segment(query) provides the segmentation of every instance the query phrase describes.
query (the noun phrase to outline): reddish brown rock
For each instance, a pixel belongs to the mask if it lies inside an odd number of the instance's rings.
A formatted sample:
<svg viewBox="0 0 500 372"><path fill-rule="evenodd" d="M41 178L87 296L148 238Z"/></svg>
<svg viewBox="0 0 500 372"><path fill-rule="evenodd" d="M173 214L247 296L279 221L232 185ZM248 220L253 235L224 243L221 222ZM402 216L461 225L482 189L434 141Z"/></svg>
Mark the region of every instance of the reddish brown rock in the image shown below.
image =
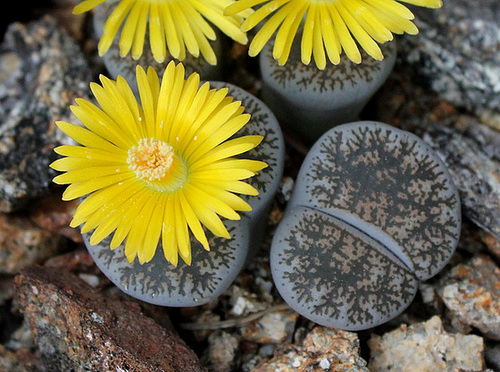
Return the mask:
<svg viewBox="0 0 500 372"><path fill-rule="evenodd" d="M14 274L24 267L40 263L52 256L61 248L61 237L39 227L34 225L28 218L18 215L4 214L0 213L0 273L7 274Z"/></svg>
<svg viewBox="0 0 500 372"><path fill-rule="evenodd" d="M500 259L500 240L495 238L494 236L484 231L481 231L480 238L481 236L481 241L486 245L489 251L490 252L495 255L495 257Z"/></svg>
<svg viewBox="0 0 500 372"><path fill-rule="evenodd" d="M105 371L111 370L142 371L203 371L195 354L179 337L174 330L164 328L142 314L138 304L119 298L105 296L71 273L43 267L36 266L25 269L15 279L17 298L21 310L28 319L32 328L36 344L42 356L46 369L50 371L86 370Z"/></svg>
<svg viewBox="0 0 500 372"><path fill-rule="evenodd" d="M29 350L25 349L20 349L15 351L11 351L7 349L2 345L0 345L0 371L5 372L43 372L40 361L40 357L37 353L33 353Z"/></svg>
<svg viewBox="0 0 500 372"><path fill-rule="evenodd" d="M29 216L32 222L44 229L67 237L73 241L78 242L83 242L83 240L79 229L69 227L69 224L72 219L72 216L80 201L76 200L66 202L61 200L61 195L55 194L39 200L30 211Z"/></svg>

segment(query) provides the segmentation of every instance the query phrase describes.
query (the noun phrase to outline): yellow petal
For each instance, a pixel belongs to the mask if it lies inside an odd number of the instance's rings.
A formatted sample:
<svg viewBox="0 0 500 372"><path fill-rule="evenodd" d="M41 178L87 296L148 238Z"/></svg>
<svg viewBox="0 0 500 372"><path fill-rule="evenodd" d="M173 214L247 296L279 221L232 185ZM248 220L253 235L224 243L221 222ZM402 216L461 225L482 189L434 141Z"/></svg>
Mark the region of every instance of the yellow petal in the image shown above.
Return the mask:
<svg viewBox="0 0 500 372"><path fill-rule="evenodd" d="M178 247L176 235L175 220L175 216L173 212L174 208L174 204L173 197L171 196L167 199L166 204L165 213L164 213L162 229L162 246L165 258L169 261L172 265L177 266L178 262Z"/></svg>
<svg viewBox="0 0 500 372"><path fill-rule="evenodd" d="M265 2L270 1L268 0L237 0L239 1L235 1L224 9L224 14L227 15L234 15L246 10L247 9Z"/></svg>
<svg viewBox="0 0 500 372"><path fill-rule="evenodd" d="M123 25L121 32L119 44L120 55L123 59L130 51L134 42L137 26L139 22L139 18L141 15L141 9L147 5L143 2L136 1L132 7Z"/></svg>
<svg viewBox="0 0 500 372"><path fill-rule="evenodd" d="M201 224L193 209L188 202L182 191L178 193L179 200L182 210L182 212L185 217L190 229L193 233L194 237L199 241L205 250L210 250L208 241L206 237L205 233Z"/></svg>
<svg viewBox="0 0 500 372"><path fill-rule="evenodd" d="M157 62L161 63L165 60L166 56L166 46L165 31L163 27L163 23L162 16L160 13L159 8L160 5L156 2L152 2L149 22L149 32L151 49L154 57Z"/></svg>
<svg viewBox="0 0 500 372"><path fill-rule="evenodd" d="M85 0L80 3L74 7L73 12L73 14L80 14L88 11L92 9L98 5L108 0Z"/></svg>
<svg viewBox="0 0 500 372"><path fill-rule="evenodd" d="M312 53L313 45L313 33L315 25L316 11L316 3L311 3L310 7L309 7L304 25L302 38L301 45L301 57L302 63L308 65L310 62Z"/></svg>
<svg viewBox="0 0 500 372"><path fill-rule="evenodd" d="M124 173L118 173L113 175L102 177L96 178L86 181L78 183L73 183L69 185L66 189L63 194L62 199L66 201L76 199L95 191L109 186L120 182L124 182L126 179L131 177L130 172Z"/></svg>
<svg viewBox="0 0 500 372"><path fill-rule="evenodd" d="M105 151L113 153L119 151L117 147L113 144L104 139L93 132L77 125L65 122L59 121L55 123L62 131L77 142L84 146L89 147L101 149Z"/></svg>
<svg viewBox="0 0 500 372"><path fill-rule="evenodd" d="M98 45L98 51L100 56L104 55L112 44L113 40L119 29L123 21L134 4L136 0L121 0L117 5L109 17L106 21L103 30L103 35L102 35Z"/></svg>

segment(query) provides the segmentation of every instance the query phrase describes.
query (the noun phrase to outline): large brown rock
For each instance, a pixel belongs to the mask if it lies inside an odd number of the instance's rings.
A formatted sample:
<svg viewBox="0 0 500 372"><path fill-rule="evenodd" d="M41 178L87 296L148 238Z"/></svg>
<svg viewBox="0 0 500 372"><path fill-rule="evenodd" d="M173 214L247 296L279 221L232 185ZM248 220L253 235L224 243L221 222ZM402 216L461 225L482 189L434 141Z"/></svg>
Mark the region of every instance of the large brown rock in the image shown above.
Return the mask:
<svg viewBox="0 0 500 372"><path fill-rule="evenodd" d="M36 343L44 361L45 368L50 371L86 370L103 371L113 370L140 371L203 371L195 354L180 338L174 330L164 328L142 314L138 304L121 298L104 295L73 274L65 271L58 271L53 268L33 266L23 270L15 279L17 298L21 310L30 322Z"/></svg>

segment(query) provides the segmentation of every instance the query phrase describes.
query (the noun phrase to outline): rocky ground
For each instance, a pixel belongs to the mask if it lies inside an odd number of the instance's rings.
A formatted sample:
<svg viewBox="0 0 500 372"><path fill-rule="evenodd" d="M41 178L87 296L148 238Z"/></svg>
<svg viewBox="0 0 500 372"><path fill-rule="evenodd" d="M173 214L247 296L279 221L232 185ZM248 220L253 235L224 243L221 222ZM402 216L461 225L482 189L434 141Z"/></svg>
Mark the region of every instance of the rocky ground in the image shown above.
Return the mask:
<svg viewBox="0 0 500 372"><path fill-rule="evenodd" d="M67 227L75 204L60 202L60 190L49 182L54 175L47 166L55 157L51 149L68 140L54 128L54 120L70 120L68 106L77 97L88 97L88 83L106 71L98 55L88 16L72 16L73 0L25 2L10 13L0 51L0 371L116 370L133 371L348 371L352 370L463 371L500 370L500 41L499 10L496 0L445 0L441 11L415 11L420 35L400 38L398 61L388 80L362 113L362 118L377 120L414 132L430 143L445 161L460 192L463 209L462 234L456 254L441 274L421 284L417 298L403 314L386 324L363 332L348 332L316 326L284 305L273 285L268 258L270 240L281 217L301 163L309 148L284 128L287 150L285 173L269 217L267 238L259 253L228 290L214 302L195 308L164 308L142 303L122 294L94 265L77 231ZM228 52L226 80L259 96L260 84L256 61L246 56L246 47L234 45Z"/></svg>

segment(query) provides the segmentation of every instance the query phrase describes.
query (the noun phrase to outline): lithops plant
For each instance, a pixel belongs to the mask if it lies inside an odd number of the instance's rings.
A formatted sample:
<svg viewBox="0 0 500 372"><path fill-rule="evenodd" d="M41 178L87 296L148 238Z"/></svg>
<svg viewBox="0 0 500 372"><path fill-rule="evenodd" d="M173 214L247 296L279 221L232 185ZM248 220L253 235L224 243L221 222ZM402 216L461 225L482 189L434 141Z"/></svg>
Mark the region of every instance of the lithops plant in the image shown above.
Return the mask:
<svg viewBox="0 0 500 372"><path fill-rule="evenodd" d="M106 68L114 79L119 75L123 76L132 85L135 81L135 67L138 64L145 68L152 66L160 76L170 60L181 60L186 69L186 74L189 75L194 72L199 73L204 80L222 80L225 65L223 55L223 41L224 35L217 29L212 30L216 36L213 40L205 41L213 56L209 61L201 55L196 56L190 53L184 52L182 57L175 58L170 52L170 50L165 44L161 48L163 54L161 58L158 58L158 53L155 54L152 47L148 47L151 42L144 41L144 45L140 53L140 57L133 53L122 54L123 44L120 37L115 37L109 46L105 53L101 53ZM103 3L95 7L93 18L94 31L97 38L102 40L105 24L122 0L108 0ZM144 31L143 39L149 39L150 27L147 27ZM239 36L244 37L243 33L238 33ZM176 34L171 29L170 34ZM190 27L185 27L182 29L187 29ZM136 31L139 35L141 31ZM128 18L132 18L131 14Z"/></svg>
<svg viewBox="0 0 500 372"><path fill-rule="evenodd" d="M313 321L326 326L350 330L360 330L374 327L391 319L403 311L413 300L419 282L430 278L439 272L449 260L454 251L459 238L461 222L460 201L457 191L444 164L427 144L413 134L382 123L364 121L340 125L328 131L314 144L301 167L293 193L284 216L273 238L271 253L271 265L274 281L284 300L295 310Z"/></svg>
<svg viewBox="0 0 500 372"><path fill-rule="evenodd" d="M314 64L304 65L301 60L300 38L296 38L293 44L287 64L281 66L278 61L273 58L273 49L274 43L268 43L261 54L259 59L263 84L262 89L262 99L276 115L278 120L282 123L300 138L311 144L329 129L336 125L359 120L359 115L368 102L387 79L395 63L397 49L395 41L384 44L382 50L385 57L381 62L371 58L362 50L362 62L358 64L351 61L346 55L341 55L339 65L328 64L323 70L318 69Z"/></svg>
<svg viewBox="0 0 500 372"><path fill-rule="evenodd" d="M124 292L143 301L163 306L180 307L202 305L215 299L228 288L245 264L256 252L261 243L267 223L267 214L271 203L277 190L282 176L284 160L284 143L279 125L273 113L257 98L240 88L230 84L221 82L211 82L210 86L217 89L228 88L228 96L241 101L246 113L251 114L251 119L234 137L261 135L265 137L259 145L245 154L245 158L264 161L268 166L246 181L260 192L257 196L240 195L251 206L252 210L241 214L241 221L224 220L224 224L232 238L228 239L216 236L207 231L207 237L211 250L207 252L195 238L191 236L192 259L190 266L181 261L175 266L165 260L160 245L151 261L141 264L136 260L131 263L126 259L124 243L114 250L110 250L110 237L95 245L90 244L90 232L83 235L85 244L98 266L111 281Z"/></svg>

